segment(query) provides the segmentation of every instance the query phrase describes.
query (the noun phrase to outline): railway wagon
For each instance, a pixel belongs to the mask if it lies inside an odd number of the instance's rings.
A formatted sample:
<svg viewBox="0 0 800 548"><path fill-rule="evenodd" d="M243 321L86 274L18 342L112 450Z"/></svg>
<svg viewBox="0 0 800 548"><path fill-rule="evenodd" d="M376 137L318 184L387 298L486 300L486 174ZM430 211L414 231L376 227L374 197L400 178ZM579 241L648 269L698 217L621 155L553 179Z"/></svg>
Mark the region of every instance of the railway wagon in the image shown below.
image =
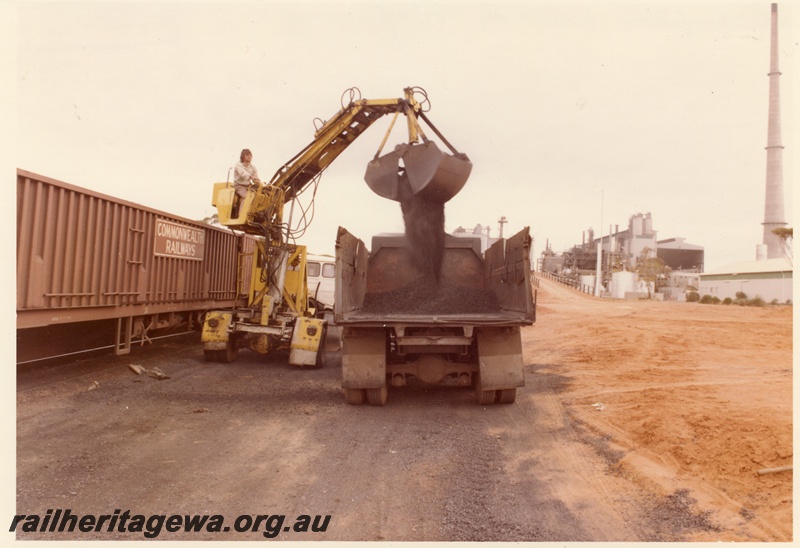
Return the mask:
<svg viewBox="0 0 800 548"><path fill-rule="evenodd" d="M112 344L116 354L129 354L133 339L144 340L149 332L186 324L190 329L200 322L206 309L230 307L248 291L251 253L255 245L253 237L176 216L17 168L17 309L18 363L30 349L21 348L24 340L36 347L44 340L54 343L47 331L61 325L60 338L79 336L91 338L94 327L115 325Z"/></svg>

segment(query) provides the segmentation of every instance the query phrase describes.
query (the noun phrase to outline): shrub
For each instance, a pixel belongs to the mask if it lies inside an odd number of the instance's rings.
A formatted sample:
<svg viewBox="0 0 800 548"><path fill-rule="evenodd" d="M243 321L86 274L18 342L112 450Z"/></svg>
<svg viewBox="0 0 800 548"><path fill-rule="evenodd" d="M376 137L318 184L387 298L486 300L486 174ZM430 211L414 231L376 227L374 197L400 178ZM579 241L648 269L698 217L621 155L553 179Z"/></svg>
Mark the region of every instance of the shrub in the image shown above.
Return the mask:
<svg viewBox="0 0 800 548"><path fill-rule="evenodd" d="M746 300L747 298L747 294L741 291L737 291L739 292L736 292L735 296L737 300Z"/></svg>
<svg viewBox="0 0 800 548"><path fill-rule="evenodd" d="M746 304L748 306L761 307L765 306L765 302L760 296L756 296L756 297L747 301Z"/></svg>
<svg viewBox="0 0 800 548"><path fill-rule="evenodd" d="M689 302L699 302L700 298L699 294L696 291L686 292L686 301Z"/></svg>
<svg viewBox="0 0 800 548"><path fill-rule="evenodd" d="M715 298L710 295L706 294L707 295L703 295L699 302L702 304L712 304L714 303L714 299Z"/></svg>
<svg viewBox="0 0 800 548"><path fill-rule="evenodd" d="M723 302L724 305L730 305L734 302L733 301L730 297L728 297L724 299Z"/></svg>

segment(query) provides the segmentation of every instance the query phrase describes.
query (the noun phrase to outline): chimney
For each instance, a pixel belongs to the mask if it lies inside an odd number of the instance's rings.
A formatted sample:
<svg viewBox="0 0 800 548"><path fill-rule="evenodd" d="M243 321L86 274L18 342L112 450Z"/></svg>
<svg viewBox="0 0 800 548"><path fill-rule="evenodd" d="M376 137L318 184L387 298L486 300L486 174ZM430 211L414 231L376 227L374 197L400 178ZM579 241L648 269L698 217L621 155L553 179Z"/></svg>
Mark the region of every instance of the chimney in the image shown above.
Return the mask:
<svg viewBox="0 0 800 548"><path fill-rule="evenodd" d="M771 8L771 32L769 88L768 139L766 148L767 154L766 183L765 210L763 226L763 243L767 248L767 258L779 258L783 256L780 237L772 233L773 229L786 227L784 214L782 153L780 117L780 88L779 79L781 75L778 64L778 22L777 3L772 3Z"/></svg>

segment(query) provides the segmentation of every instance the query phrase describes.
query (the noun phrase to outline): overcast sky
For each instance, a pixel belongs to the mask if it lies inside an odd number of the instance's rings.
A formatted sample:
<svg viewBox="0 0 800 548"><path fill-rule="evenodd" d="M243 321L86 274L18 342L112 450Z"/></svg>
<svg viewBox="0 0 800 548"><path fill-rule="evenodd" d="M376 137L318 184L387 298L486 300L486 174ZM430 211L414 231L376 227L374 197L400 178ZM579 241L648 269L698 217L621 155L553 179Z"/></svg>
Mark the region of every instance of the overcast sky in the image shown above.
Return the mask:
<svg viewBox="0 0 800 548"><path fill-rule="evenodd" d="M400 97L406 86L424 87L432 103L428 116L454 146L469 156L475 166L465 189L446 206L446 230L489 224L495 237L500 216L507 216L506 235L530 225L537 256L548 241L556 252L581 242L584 230L611 224L626 228L630 215L650 212L659 238L681 237L706 248L706 269L755 257L756 244L761 244L766 164L770 14L770 2L703 2L683 3L435 3L336 3L133 2L15 3L17 167L195 220L212 215L212 183L225 180L241 149L248 147L264 180L312 140L315 118L328 119L338 111L343 91L355 85L369 99ZM336 230L340 224L367 242L374 233L403 230L399 204L373 195L362 179L367 162L372 158L389 123L388 117L372 126L324 174L316 196L315 218L303 241L315 253L333 253ZM779 4L786 221L791 225L796 146L792 98L798 67L797 9L787 2Z"/></svg>

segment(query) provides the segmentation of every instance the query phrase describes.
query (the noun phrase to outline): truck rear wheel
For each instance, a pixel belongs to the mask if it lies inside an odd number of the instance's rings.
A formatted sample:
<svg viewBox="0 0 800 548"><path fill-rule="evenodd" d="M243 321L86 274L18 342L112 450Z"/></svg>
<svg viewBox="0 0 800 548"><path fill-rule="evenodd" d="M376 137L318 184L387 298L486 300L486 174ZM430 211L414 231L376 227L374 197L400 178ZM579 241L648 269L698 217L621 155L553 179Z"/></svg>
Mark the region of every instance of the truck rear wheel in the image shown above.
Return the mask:
<svg viewBox="0 0 800 548"><path fill-rule="evenodd" d="M490 405L494 403L496 396L496 390L480 390L479 385L476 393L477 401L479 405Z"/></svg>
<svg viewBox="0 0 800 548"><path fill-rule="evenodd" d="M365 391L362 389L345 388L344 391L346 400L348 404L355 405L359 405L363 403L365 399Z"/></svg>
<svg viewBox="0 0 800 548"><path fill-rule="evenodd" d="M372 405L376 405L381 406L385 404L388 398L388 390L386 384L380 388L374 388L366 389L366 395L368 403Z"/></svg>
<svg viewBox="0 0 800 548"><path fill-rule="evenodd" d="M480 372L472 376L472 387L475 392L477 403L480 405L490 405L494 403L497 397L497 390L483 390L480 376Z"/></svg>
<svg viewBox="0 0 800 548"><path fill-rule="evenodd" d="M517 388L507 389L497 390L497 403L505 404L509 404L514 403L516 398L517 392Z"/></svg>

